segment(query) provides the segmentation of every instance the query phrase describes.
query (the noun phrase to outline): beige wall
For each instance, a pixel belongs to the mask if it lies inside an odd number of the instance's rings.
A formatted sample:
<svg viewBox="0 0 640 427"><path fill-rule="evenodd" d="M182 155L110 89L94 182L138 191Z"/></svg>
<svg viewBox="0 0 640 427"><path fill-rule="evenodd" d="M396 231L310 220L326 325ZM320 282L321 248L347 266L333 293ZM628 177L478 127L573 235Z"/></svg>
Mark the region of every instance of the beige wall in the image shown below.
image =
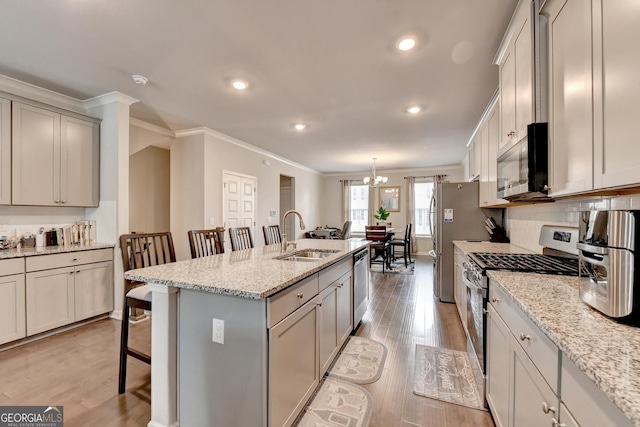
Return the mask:
<svg viewBox="0 0 640 427"><path fill-rule="evenodd" d="M280 209L280 174L295 178L295 193L296 209L300 211L306 224L310 226L319 222L322 181L320 174L310 169L292 163L244 143L206 129L178 133L178 137L171 145L171 229L173 233L178 259L189 258L187 235L189 229L223 226L222 218L223 214L222 203L223 192L222 181L223 171L232 172L257 177L256 224L254 230L254 244L259 247L264 244L262 237L262 226L269 224L269 211L274 210L278 213L271 223L279 223L282 213ZM302 237L303 233L296 222L296 238ZM210 224L213 217L214 224Z"/></svg>
<svg viewBox="0 0 640 427"><path fill-rule="evenodd" d="M155 232L168 231L170 227L170 151L153 146L149 146L130 156L129 173L129 207L130 211L129 222L129 231L144 232Z"/></svg>

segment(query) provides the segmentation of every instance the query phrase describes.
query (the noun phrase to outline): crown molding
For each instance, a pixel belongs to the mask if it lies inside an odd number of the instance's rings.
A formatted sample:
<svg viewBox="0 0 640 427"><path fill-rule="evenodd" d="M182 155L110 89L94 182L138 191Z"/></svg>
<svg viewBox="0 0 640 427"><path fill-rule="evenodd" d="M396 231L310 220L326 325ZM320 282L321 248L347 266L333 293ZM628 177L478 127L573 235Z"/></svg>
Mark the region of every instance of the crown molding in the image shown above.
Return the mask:
<svg viewBox="0 0 640 427"><path fill-rule="evenodd" d="M140 101L127 95L121 93L116 91L115 91L84 100L83 103L85 109L90 109L114 103L120 103L129 106Z"/></svg>
<svg viewBox="0 0 640 427"><path fill-rule="evenodd" d="M0 74L0 90L21 97L35 101L84 114L87 112L82 101L72 97L68 96L28 83L24 82Z"/></svg>
<svg viewBox="0 0 640 427"><path fill-rule="evenodd" d="M129 123L132 126L143 129L172 138L176 138L176 134L170 130L138 119L131 117Z"/></svg>
<svg viewBox="0 0 640 427"><path fill-rule="evenodd" d="M212 137L243 148L261 155L278 161L305 171L319 175L323 174L316 170L300 164L243 141L220 132L204 127L198 127L175 132L175 138L181 138L196 135L203 135Z"/></svg>

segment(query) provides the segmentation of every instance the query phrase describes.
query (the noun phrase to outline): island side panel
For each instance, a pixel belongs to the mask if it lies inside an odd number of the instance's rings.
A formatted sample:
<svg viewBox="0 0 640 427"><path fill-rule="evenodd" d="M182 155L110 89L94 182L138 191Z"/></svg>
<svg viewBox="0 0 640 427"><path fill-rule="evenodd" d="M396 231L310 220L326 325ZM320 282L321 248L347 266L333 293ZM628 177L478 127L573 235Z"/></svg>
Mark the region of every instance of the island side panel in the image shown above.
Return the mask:
<svg viewBox="0 0 640 427"><path fill-rule="evenodd" d="M178 346L179 350L179 424L186 426L267 426L267 345L266 300L248 299L204 292L181 289L179 296ZM224 320L224 344L212 342L212 318Z"/></svg>

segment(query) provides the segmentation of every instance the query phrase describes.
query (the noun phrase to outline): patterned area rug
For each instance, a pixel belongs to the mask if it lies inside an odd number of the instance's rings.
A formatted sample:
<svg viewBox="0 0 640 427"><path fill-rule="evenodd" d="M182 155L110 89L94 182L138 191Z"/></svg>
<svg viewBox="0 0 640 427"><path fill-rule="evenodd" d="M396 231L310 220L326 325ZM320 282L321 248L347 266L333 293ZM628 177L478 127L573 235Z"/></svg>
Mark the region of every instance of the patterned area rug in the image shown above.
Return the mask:
<svg viewBox="0 0 640 427"><path fill-rule="evenodd" d="M364 427L368 426L373 404L372 396L363 388L357 385L330 378L326 378L320 388L296 425L300 427Z"/></svg>
<svg viewBox="0 0 640 427"><path fill-rule="evenodd" d="M414 378L414 394L436 399L476 409L485 410L481 386L477 382L477 373L470 362L469 355L465 352L428 346L417 345Z"/></svg>
<svg viewBox="0 0 640 427"><path fill-rule="evenodd" d="M400 258L391 264L392 269L387 269L385 266L385 273L393 273L398 274L413 275L414 273L415 260L409 263L407 267L405 267L403 258ZM375 263L371 265L370 271L373 272L382 273L382 263Z"/></svg>
<svg viewBox="0 0 640 427"><path fill-rule="evenodd" d="M342 352L328 372L328 376L359 384L366 384L374 382L379 379L383 369L387 351L386 347L381 343L368 339L354 336L350 336Z"/></svg>

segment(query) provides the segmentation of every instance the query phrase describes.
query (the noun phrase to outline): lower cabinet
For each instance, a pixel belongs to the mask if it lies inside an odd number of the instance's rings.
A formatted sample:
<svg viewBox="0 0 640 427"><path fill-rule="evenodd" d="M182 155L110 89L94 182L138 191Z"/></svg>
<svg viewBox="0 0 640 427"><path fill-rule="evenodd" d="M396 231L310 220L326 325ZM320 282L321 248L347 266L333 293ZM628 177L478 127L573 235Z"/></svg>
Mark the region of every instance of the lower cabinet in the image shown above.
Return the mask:
<svg viewBox="0 0 640 427"><path fill-rule="evenodd" d="M26 332L27 336L36 334L111 311L113 310L113 249L102 249L93 251L86 251L31 257L26 261Z"/></svg>
<svg viewBox="0 0 640 427"><path fill-rule="evenodd" d="M10 259L0 261L0 290L0 344L2 344L26 337L25 296L24 259Z"/></svg>
<svg viewBox="0 0 640 427"><path fill-rule="evenodd" d="M353 329L352 304L351 290L352 274L349 272L320 292L319 297L319 339L320 375L324 375L327 371L344 342Z"/></svg>
<svg viewBox="0 0 640 427"><path fill-rule="evenodd" d="M454 254L454 298L456 305L465 332L467 328L467 287L463 280L464 266L464 262L466 262L466 255L456 246Z"/></svg>
<svg viewBox="0 0 640 427"><path fill-rule="evenodd" d="M511 335L508 328L492 306L488 305L487 328L487 348L486 367L487 371L486 392L486 398L491 410L496 427L507 427L509 420L510 376L509 366L510 358L510 340Z"/></svg>

